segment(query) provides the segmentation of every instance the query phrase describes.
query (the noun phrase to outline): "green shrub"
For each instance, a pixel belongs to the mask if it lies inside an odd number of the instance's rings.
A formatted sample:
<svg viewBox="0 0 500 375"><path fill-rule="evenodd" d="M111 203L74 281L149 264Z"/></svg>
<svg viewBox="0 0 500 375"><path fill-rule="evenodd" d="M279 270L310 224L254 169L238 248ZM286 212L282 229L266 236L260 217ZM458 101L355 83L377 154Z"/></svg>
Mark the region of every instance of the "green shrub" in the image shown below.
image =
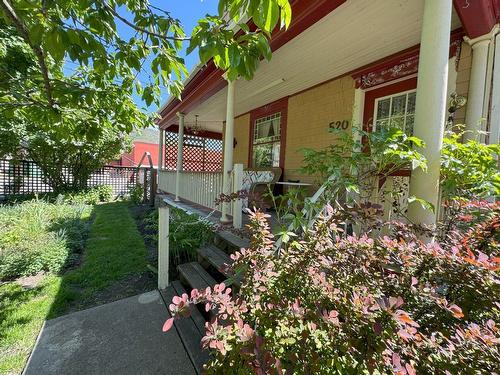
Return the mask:
<svg viewBox="0 0 500 375"><path fill-rule="evenodd" d="M500 196L500 172L498 168L498 157L500 154L500 144L494 144L487 145L475 140L469 140L463 144L461 141L464 133L460 132L456 133L452 131L448 131L445 135L443 142L443 148L441 152L441 184L443 196L446 200L450 199L454 199L458 197L472 200L475 199L481 199L488 196Z"/></svg>
<svg viewBox="0 0 500 375"><path fill-rule="evenodd" d="M213 228L210 222L202 219L197 214L188 214L180 209L170 208L170 215L169 227L170 239L170 263L172 269L176 269L177 265L196 260L196 249L208 243L213 240ZM153 240L157 242L158 218L158 210L154 210L147 214L144 219L145 227L149 232L154 233Z"/></svg>
<svg viewBox="0 0 500 375"><path fill-rule="evenodd" d="M80 192L64 195L63 194L64 199L70 203L81 204L97 204L103 202L110 202L113 198L113 190L111 186L107 185L99 185L84 190Z"/></svg>
<svg viewBox="0 0 500 375"><path fill-rule="evenodd" d="M82 191L72 192L68 192L63 194L51 193L53 192L48 193L17 195L9 195L3 203L10 204L15 204L35 199L39 199L51 202L58 202L65 201L71 204L95 204L112 201L114 196L112 187L109 185L96 185L98 186L91 187Z"/></svg>
<svg viewBox="0 0 500 375"><path fill-rule="evenodd" d="M135 204L139 204L143 203L144 195L144 186L140 184L137 184L129 190L129 196L131 201Z"/></svg>
<svg viewBox="0 0 500 375"><path fill-rule="evenodd" d="M87 222L91 211L89 206L78 204L69 204L61 199L55 203L39 200L27 201L16 205L0 207L0 280L11 279L21 276L32 275L41 272L57 273L63 269L66 264L70 263L72 254L83 249L86 234Z"/></svg>

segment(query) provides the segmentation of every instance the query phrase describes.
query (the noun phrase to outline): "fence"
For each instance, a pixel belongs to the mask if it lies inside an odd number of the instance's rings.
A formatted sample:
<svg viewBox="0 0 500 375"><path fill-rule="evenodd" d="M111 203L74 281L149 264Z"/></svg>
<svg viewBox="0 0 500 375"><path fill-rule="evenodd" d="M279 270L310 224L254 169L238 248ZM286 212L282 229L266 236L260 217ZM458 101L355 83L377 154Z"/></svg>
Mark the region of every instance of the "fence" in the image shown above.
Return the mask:
<svg viewBox="0 0 500 375"><path fill-rule="evenodd" d="M0 160L0 199L4 199L11 195L25 195L49 193L53 191L52 187L48 184L48 178L35 162L27 160L16 161L10 160ZM130 189L140 182L146 185L151 184L155 176L151 177L151 171L144 168L139 170L133 167L111 166L105 166L92 173L88 181L88 186L108 185L112 187L115 196L122 196L128 193ZM65 179L71 183L71 175L67 169L65 172Z"/></svg>

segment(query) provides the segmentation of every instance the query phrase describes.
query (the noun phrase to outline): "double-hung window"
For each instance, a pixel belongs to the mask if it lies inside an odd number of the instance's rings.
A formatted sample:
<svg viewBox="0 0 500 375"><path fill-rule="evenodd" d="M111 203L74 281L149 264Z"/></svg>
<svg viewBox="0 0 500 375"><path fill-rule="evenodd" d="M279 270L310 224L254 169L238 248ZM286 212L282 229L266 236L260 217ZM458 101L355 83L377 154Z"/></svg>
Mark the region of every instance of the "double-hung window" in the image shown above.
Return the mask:
<svg viewBox="0 0 500 375"><path fill-rule="evenodd" d="M410 136L413 134L413 130L415 114L415 109L416 91L414 90L405 92L376 99L375 101L374 130L382 128L388 128L397 127L402 129L406 134Z"/></svg>
<svg viewBox="0 0 500 375"><path fill-rule="evenodd" d="M255 120L253 130L252 159L254 167L278 167L280 164L281 129L281 113L276 113L271 115Z"/></svg>

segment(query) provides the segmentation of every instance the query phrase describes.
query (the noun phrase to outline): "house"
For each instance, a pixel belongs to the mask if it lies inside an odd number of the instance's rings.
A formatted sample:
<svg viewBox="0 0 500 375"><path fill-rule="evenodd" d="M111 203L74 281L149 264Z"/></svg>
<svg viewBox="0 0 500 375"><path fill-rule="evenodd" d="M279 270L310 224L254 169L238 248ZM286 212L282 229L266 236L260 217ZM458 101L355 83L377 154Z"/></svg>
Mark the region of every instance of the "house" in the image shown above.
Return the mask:
<svg viewBox="0 0 500 375"><path fill-rule="evenodd" d="M300 173L302 162L301 148L324 148L336 140L329 131L330 126L350 133L355 125L370 129L382 122L398 118L407 131L424 140L428 146L423 152L428 160L428 172L415 171L402 182L411 195L415 195L437 206L439 201L439 158L450 95L454 93L467 98L467 104L454 113L455 123L465 123L468 130L484 130L489 133L482 141L494 143L499 141L500 125L500 0L292 0L293 20L288 30L279 29L274 32L271 43L273 59L262 63L252 81L227 82L211 62L194 70L186 82L181 101L171 97L159 111L160 144L177 148L177 152L158 153L162 167L159 178L159 188L182 199L213 208L213 200L222 192L229 193L235 190L232 184L234 164L246 167L281 167L283 181L294 180L309 182L308 177ZM189 148L194 141L199 146L198 161L211 160L210 152L216 150L224 154L223 163L218 164L219 173L213 172L214 163L200 171L190 167L191 160L183 160L183 148ZM436 222L436 213L416 206L410 206L409 215L416 222L431 224ZM232 210L229 204L222 204L222 220L226 221ZM164 167L171 169L175 162L176 171L169 171Z"/></svg>

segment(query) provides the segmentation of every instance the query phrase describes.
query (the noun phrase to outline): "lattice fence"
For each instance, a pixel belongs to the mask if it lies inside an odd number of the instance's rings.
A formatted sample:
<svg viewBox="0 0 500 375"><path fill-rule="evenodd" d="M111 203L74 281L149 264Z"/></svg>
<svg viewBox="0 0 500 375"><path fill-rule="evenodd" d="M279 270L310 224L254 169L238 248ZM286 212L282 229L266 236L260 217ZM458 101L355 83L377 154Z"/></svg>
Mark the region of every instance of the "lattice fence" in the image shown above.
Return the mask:
<svg viewBox="0 0 500 375"><path fill-rule="evenodd" d="M32 161L24 160L15 162L11 160L0 160L0 200L11 195L23 195L49 193L53 191L46 177L41 169ZM132 187L138 182L137 169L133 167L111 166L106 166L92 173L88 181L88 186L108 185L112 186L114 194L118 196L127 194ZM70 173L67 170L66 177L71 182Z"/></svg>
<svg viewBox="0 0 500 375"><path fill-rule="evenodd" d="M201 135L185 134L183 142L183 171L206 172L214 172L222 170L223 154L223 143L221 139L206 137ZM174 132L165 131L165 168L169 170L175 170L177 161L177 144L178 134Z"/></svg>

